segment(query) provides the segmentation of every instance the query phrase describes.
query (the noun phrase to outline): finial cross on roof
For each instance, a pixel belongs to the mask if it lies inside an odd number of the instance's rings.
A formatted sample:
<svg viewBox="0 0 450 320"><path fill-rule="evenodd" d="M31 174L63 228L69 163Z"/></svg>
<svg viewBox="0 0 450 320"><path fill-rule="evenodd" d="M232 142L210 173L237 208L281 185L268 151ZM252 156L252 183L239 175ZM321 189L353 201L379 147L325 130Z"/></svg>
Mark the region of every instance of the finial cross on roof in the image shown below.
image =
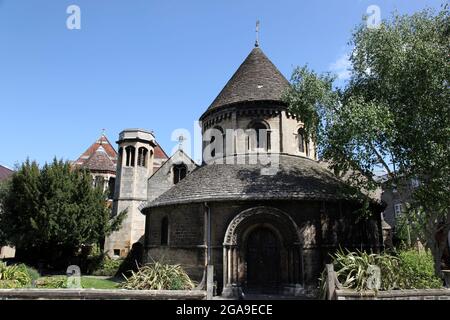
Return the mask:
<svg viewBox="0 0 450 320"><path fill-rule="evenodd" d="M182 150L182 148L183 142L187 139L182 135L180 135L178 138L179 149Z"/></svg>
<svg viewBox="0 0 450 320"><path fill-rule="evenodd" d="M256 22L256 36L255 47L259 47L259 32L260 22L258 19Z"/></svg>

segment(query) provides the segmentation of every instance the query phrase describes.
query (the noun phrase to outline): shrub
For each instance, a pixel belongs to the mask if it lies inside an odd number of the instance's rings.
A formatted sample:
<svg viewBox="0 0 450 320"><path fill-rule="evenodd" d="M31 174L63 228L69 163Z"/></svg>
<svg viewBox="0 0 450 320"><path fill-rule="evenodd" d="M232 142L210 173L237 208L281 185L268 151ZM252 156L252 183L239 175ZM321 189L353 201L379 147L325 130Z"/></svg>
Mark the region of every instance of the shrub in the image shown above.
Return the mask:
<svg viewBox="0 0 450 320"><path fill-rule="evenodd" d="M65 276L52 276L48 277L43 277L37 280L35 283L36 288L43 288L52 289L67 288L67 277Z"/></svg>
<svg viewBox="0 0 450 320"><path fill-rule="evenodd" d="M32 280L31 276L28 272L25 265L14 265L8 266L4 263L0 261L0 281L13 281L3 285L12 285L12 282L14 282L14 286L23 287L31 284Z"/></svg>
<svg viewBox="0 0 450 320"><path fill-rule="evenodd" d="M121 286L121 288L139 290L188 290L193 289L195 285L180 265L173 265L163 264L159 262L154 262L156 263L149 264L142 267L136 272L133 271L131 277L127 278L125 276L126 281Z"/></svg>
<svg viewBox="0 0 450 320"><path fill-rule="evenodd" d="M362 251L351 252L348 250L344 252L341 248L333 256L333 262L337 277L344 287L355 289L359 291L368 289L368 277L369 279L368 269L370 265L375 265L380 268L381 276L380 290L389 290L398 286L398 278L397 274L399 269L400 262L398 258L394 256L385 253L381 254L369 253Z"/></svg>
<svg viewBox="0 0 450 320"><path fill-rule="evenodd" d="M15 289L24 287L20 284L20 282L16 280L0 280L0 289Z"/></svg>
<svg viewBox="0 0 450 320"><path fill-rule="evenodd" d="M114 276L117 272L120 266L123 261L123 259L118 259L114 260L109 258L110 257L105 257L101 263L98 269L94 270L92 274L98 276Z"/></svg>
<svg viewBox="0 0 450 320"><path fill-rule="evenodd" d="M352 252L340 249L335 253L331 255L337 278L343 287L353 289L360 291L368 289L368 281L369 275L367 271L370 265L377 265L380 269L381 283L380 290L405 289L413 289L436 288L442 287L442 280L435 276L433 257L429 251L403 250L391 254L385 253L377 254L360 251ZM319 279L321 293L323 299L326 289L326 270L324 270Z"/></svg>
<svg viewBox="0 0 450 320"><path fill-rule="evenodd" d="M21 265L17 265L21 268L20 269L27 273L30 277L32 281L34 281L40 278L40 274L39 273L35 268L28 266L24 264L19 264Z"/></svg>
<svg viewBox="0 0 450 320"><path fill-rule="evenodd" d="M430 251L420 251L413 249L408 250L403 250L398 253L401 267L400 270L402 281L401 287L416 289L437 288L442 287L443 283L441 279L436 276L434 270L434 262L433 257Z"/></svg>

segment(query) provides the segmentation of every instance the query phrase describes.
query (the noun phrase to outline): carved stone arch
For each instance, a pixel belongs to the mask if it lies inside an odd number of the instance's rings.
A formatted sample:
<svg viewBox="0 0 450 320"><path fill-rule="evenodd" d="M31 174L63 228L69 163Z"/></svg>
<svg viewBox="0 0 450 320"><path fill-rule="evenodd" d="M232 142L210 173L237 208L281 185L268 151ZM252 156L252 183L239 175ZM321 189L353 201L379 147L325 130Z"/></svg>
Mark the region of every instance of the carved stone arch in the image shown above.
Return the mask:
<svg viewBox="0 0 450 320"><path fill-rule="evenodd" d="M241 242L244 231L252 225L255 225L259 223L269 223L275 226L283 235L284 241L289 243L296 244L300 244L300 230L294 220L286 213L276 208L263 206L256 207L245 210L238 214L229 224L224 237L224 245L237 245Z"/></svg>
<svg viewBox="0 0 450 320"><path fill-rule="evenodd" d="M252 276L252 284L255 285L255 274L260 274L255 268L255 263L252 264L252 270L247 268L250 261L256 261L253 252L252 259L249 260L250 237L257 231L260 235L263 230L270 230L279 243L279 245L275 245L275 254L274 265L279 272L272 272L270 267L265 271L270 270L265 274L279 274L279 277L275 281L279 287L288 283L288 287L297 286L303 282L303 265L301 237L300 230L294 220L286 213L276 208L264 206L258 206L243 211L234 217L229 224L225 233L223 245L223 282L224 288L222 295L230 297L237 297L241 295L243 290L250 289L249 284L250 276ZM252 249L255 245L252 241Z"/></svg>
<svg viewBox="0 0 450 320"><path fill-rule="evenodd" d="M250 121L247 126L247 129L250 129L254 127L255 125L260 124L261 124L265 126L267 130L270 130L271 128L268 122L265 120L261 118L257 118Z"/></svg>

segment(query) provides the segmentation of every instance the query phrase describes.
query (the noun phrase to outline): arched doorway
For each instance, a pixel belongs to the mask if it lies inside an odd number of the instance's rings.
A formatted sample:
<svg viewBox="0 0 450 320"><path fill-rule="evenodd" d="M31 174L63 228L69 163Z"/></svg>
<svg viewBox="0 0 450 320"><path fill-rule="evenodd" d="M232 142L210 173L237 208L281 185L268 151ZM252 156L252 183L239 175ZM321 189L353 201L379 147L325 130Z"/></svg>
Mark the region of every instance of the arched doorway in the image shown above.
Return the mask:
<svg viewBox="0 0 450 320"><path fill-rule="evenodd" d="M298 227L291 217L286 213L276 208L262 206L244 210L235 216L229 224L225 234L223 245L223 286L222 297L240 297L244 290L248 293L279 293L283 290L302 284L303 272L301 246Z"/></svg>
<svg viewBox="0 0 450 320"><path fill-rule="evenodd" d="M246 262L247 266L246 270L247 274L246 279L247 279L245 291L250 292L259 292L266 293L277 292L280 284L280 270L281 272L280 249L281 245L279 240L273 231L266 227L258 227L249 234L246 247Z"/></svg>

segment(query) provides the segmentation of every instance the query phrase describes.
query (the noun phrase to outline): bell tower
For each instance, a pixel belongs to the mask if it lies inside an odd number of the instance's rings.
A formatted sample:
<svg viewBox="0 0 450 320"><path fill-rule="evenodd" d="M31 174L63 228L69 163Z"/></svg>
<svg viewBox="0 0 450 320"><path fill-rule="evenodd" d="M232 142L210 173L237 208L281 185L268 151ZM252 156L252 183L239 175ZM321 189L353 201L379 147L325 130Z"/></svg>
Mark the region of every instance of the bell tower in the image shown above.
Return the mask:
<svg viewBox="0 0 450 320"><path fill-rule="evenodd" d="M156 145L156 142L152 132L140 129L126 129L120 133L118 142L119 148L119 152L117 166L117 173L112 212L114 216L127 209L127 214L122 223L120 230L113 233L105 240L105 252L110 256L116 256L125 257L128 253L134 243L138 242L144 234L145 228L145 216L140 212L138 208L141 203L147 200L147 181L153 172L154 149Z"/></svg>

